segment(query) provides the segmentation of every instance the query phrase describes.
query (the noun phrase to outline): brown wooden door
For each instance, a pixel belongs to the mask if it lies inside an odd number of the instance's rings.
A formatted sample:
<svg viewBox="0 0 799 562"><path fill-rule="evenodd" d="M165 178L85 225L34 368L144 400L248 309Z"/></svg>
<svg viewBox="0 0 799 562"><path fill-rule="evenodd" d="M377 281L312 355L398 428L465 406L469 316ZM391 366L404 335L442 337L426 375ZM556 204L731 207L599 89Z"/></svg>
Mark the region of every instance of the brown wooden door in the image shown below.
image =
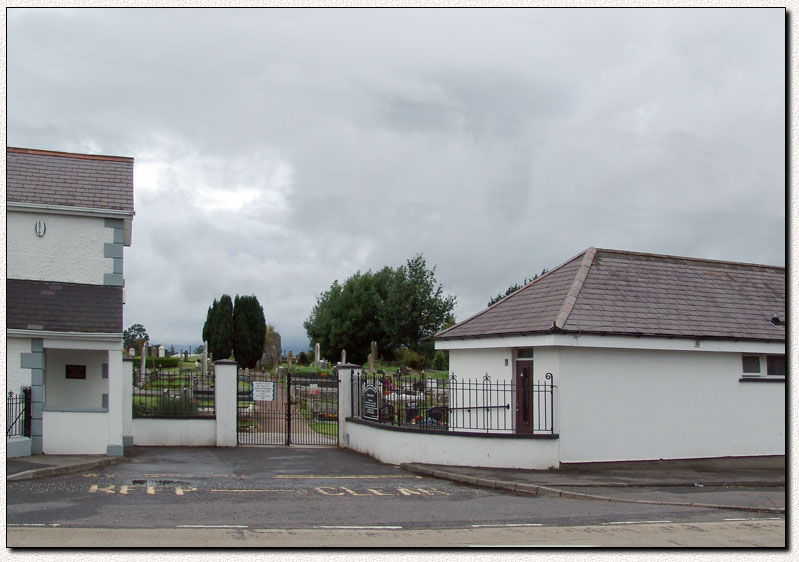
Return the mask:
<svg viewBox="0 0 799 562"><path fill-rule="evenodd" d="M516 364L516 433L532 433L532 392L533 364L533 360L518 360Z"/></svg>

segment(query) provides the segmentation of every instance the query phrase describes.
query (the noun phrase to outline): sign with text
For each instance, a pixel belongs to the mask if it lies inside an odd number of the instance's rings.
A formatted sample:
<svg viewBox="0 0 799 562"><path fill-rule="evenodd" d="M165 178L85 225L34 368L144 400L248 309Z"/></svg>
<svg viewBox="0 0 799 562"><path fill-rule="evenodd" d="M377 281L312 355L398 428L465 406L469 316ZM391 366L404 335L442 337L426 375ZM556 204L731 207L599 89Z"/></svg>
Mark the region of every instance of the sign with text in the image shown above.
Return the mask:
<svg viewBox="0 0 799 562"><path fill-rule="evenodd" d="M378 395L376 387L373 385L367 385L364 390L364 408L362 417L365 419L369 419L378 420L379 415L378 400Z"/></svg>
<svg viewBox="0 0 799 562"><path fill-rule="evenodd" d="M253 400L258 401L267 401L269 402L274 401L274 396L275 382L256 381L252 381L252 390Z"/></svg>

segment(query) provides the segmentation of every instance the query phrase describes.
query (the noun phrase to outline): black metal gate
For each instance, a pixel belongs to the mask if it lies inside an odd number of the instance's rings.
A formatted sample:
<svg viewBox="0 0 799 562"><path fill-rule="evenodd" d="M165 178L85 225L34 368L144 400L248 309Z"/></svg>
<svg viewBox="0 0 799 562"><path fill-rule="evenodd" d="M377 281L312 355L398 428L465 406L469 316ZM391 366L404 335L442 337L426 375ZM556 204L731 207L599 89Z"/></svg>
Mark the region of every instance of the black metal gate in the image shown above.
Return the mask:
<svg viewBox="0 0 799 562"><path fill-rule="evenodd" d="M250 380L240 381L237 423L238 444L263 445L317 445L338 446L338 400L339 382L336 375L298 374L281 369L276 373L252 373ZM245 394L249 386L249 397Z"/></svg>

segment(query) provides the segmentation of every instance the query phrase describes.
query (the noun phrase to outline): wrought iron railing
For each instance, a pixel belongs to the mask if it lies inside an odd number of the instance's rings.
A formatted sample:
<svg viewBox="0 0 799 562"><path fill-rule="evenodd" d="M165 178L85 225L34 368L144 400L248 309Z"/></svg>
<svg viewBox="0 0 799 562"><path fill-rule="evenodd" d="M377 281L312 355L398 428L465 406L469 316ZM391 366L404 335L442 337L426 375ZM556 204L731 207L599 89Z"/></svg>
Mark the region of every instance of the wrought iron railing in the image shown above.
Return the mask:
<svg viewBox="0 0 799 562"><path fill-rule="evenodd" d="M6 421L7 433L7 437L27 436L31 436L31 387L24 387L21 393L16 394L10 391L7 396Z"/></svg>
<svg viewBox="0 0 799 562"><path fill-rule="evenodd" d="M147 371L143 374L138 370L133 371L133 418L215 418L215 401L214 378L212 373L204 376L200 370L187 370L172 372L157 370Z"/></svg>
<svg viewBox="0 0 799 562"><path fill-rule="evenodd" d="M369 421L425 431L460 431L510 434L554 434L554 387L552 373L547 373L542 378L525 384L504 380L493 381L488 374L480 379L460 379L453 373L447 378L412 375L357 372L352 376L352 416Z"/></svg>

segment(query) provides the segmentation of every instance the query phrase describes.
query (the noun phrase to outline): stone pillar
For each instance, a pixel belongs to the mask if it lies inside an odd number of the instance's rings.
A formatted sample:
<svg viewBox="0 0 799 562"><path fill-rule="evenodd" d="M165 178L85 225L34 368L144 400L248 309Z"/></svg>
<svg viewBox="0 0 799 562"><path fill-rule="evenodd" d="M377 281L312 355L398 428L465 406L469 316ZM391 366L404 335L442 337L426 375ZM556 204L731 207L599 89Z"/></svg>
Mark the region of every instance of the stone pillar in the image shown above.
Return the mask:
<svg viewBox="0 0 799 562"><path fill-rule="evenodd" d="M130 378L123 382L123 364L120 349L112 349L107 352L108 404L107 412L108 422L108 437L106 449L106 454L110 456L123 456L124 452L123 441L123 431L125 410L124 401L124 394L131 395Z"/></svg>
<svg viewBox="0 0 799 562"><path fill-rule="evenodd" d="M344 363L335 367L335 372L339 382L338 412L339 444L343 447L349 447L349 434L347 428L348 425L346 419L352 416L352 380L353 374L361 372L361 366Z"/></svg>
<svg viewBox="0 0 799 562"><path fill-rule="evenodd" d="M208 373L208 342L205 340L204 344L202 356L202 375L205 377Z"/></svg>
<svg viewBox="0 0 799 562"><path fill-rule="evenodd" d="M123 382L122 386L123 390L123 414L122 443L123 447L133 446L133 430L132 413L133 391L133 377L134 359L131 357L123 357L123 363L122 374Z"/></svg>
<svg viewBox="0 0 799 562"><path fill-rule="evenodd" d="M31 353L22 353L20 359L20 366L24 369L30 369L31 373L31 454L43 454L43 429L44 381L44 351L42 338L31 338Z"/></svg>
<svg viewBox="0 0 799 562"><path fill-rule="evenodd" d="M226 360L214 361L215 379L216 439L216 447L235 447L237 443L237 367L236 361Z"/></svg>
<svg viewBox="0 0 799 562"><path fill-rule="evenodd" d="M346 358L346 350L342 350L341 355L341 363L342 365L347 363Z"/></svg>
<svg viewBox="0 0 799 562"><path fill-rule="evenodd" d="M316 342L315 347L315 353L314 366L318 368L320 365L320 344Z"/></svg>

